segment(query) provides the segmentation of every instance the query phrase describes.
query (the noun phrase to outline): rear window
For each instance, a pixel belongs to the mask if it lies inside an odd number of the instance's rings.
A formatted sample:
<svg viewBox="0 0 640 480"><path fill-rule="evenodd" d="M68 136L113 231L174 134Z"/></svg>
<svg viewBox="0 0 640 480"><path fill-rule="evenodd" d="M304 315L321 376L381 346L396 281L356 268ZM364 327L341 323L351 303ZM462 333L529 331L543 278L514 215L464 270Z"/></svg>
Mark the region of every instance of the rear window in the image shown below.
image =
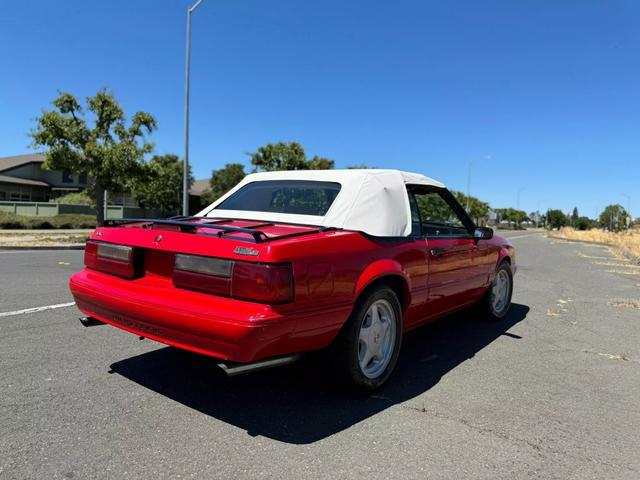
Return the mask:
<svg viewBox="0 0 640 480"><path fill-rule="evenodd" d="M319 216L324 216L334 201L341 188L340 183L330 182L291 180L274 180L253 182L246 185L222 202L216 209L229 210L270 212Z"/></svg>

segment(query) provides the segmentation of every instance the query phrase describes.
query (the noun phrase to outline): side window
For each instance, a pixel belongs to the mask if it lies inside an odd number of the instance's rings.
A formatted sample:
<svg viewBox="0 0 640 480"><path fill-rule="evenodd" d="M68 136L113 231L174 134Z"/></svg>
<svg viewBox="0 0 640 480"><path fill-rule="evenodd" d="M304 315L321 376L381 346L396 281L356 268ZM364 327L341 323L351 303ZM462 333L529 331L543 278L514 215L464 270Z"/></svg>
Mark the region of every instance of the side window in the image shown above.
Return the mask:
<svg viewBox="0 0 640 480"><path fill-rule="evenodd" d="M419 224L424 235L431 236L448 236L467 235L468 233L461 219L441 195L438 191L420 190L416 189L410 195L410 199L412 213L412 223L415 229L414 209L419 217Z"/></svg>

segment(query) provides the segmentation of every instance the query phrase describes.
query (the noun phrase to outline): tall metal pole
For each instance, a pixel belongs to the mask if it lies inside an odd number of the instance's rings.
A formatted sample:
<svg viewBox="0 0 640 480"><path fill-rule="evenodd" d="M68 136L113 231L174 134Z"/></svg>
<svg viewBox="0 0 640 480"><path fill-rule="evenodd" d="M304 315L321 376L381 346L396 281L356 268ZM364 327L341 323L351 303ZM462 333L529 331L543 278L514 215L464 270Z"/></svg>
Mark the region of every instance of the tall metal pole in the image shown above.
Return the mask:
<svg viewBox="0 0 640 480"><path fill-rule="evenodd" d="M183 215L188 217L189 213L189 96L190 74L190 47L191 15L203 0L198 0L192 7L188 8L187 13L186 44L185 84L185 136L183 174Z"/></svg>
<svg viewBox="0 0 640 480"><path fill-rule="evenodd" d="M467 192L466 210L468 214L469 213L470 199L470 188L471 176L472 162L470 159L469 164L468 171Z"/></svg>
<svg viewBox="0 0 640 480"><path fill-rule="evenodd" d="M520 210L520 195L523 190L525 190L524 186L517 189L517 210Z"/></svg>
<svg viewBox="0 0 640 480"><path fill-rule="evenodd" d="M627 212L629 216L631 216L630 207L631 200L631 196L628 194L622 194L622 196L626 197L627 201Z"/></svg>

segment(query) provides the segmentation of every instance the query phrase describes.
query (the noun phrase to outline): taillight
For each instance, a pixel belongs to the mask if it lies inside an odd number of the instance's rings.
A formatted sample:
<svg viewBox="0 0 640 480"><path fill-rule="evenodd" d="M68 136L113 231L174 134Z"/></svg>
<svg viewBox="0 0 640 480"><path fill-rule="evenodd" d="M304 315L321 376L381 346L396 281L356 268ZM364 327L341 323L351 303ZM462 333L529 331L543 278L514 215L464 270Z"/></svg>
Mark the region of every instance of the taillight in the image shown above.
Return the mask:
<svg viewBox="0 0 640 480"><path fill-rule="evenodd" d="M233 267L233 262L226 260L196 256L177 254L175 260L173 278L174 285L178 287L201 291L220 295L229 296L231 289L231 274Z"/></svg>
<svg viewBox="0 0 640 480"><path fill-rule="evenodd" d="M130 279L135 277L139 274L136 260L135 249L132 247L88 240L85 249L84 262L86 267L125 278Z"/></svg>
<svg viewBox="0 0 640 480"><path fill-rule="evenodd" d="M291 266L287 264L260 264L181 254L176 254L173 282L176 287L264 303L272 304L289 302L293 300L293 276Z"/></svg>
<svg viewBox="0 0 640 480"><path fill-rule="evenodd" d="M265 303L283 303L293 301L293 277L290 265L278 264L259 264L244 262L236 262L234 267L231 288L231 295L236 298L247 299Z"/></svg>

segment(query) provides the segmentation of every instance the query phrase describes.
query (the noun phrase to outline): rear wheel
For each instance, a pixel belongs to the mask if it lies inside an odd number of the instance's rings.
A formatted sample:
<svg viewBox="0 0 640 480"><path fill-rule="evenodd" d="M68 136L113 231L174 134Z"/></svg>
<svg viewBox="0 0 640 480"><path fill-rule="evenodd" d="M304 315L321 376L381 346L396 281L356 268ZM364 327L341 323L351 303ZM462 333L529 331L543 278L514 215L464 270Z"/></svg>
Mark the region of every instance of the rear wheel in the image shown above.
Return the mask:
<svg viewBox="0 0 640 480"><path fill-rule="evenodd" d="M334 346L334 358L337 362L340 373L349 384L360 390L373 390L386 382L396 365L399 353L402 335L402 313L399 301L393 290L385 286L381 286L376 288L359 300L352 314L340 333Z"/></svg>
<svg viewBox="0 0 640 480"><path fill-rule="evenodd" d="M510 266L507 261L503 261L498 268L493 282L482 301L481 306L486 317L490 320L496 321L505 317L510 309L513 289L513 278Z"/></svg>

